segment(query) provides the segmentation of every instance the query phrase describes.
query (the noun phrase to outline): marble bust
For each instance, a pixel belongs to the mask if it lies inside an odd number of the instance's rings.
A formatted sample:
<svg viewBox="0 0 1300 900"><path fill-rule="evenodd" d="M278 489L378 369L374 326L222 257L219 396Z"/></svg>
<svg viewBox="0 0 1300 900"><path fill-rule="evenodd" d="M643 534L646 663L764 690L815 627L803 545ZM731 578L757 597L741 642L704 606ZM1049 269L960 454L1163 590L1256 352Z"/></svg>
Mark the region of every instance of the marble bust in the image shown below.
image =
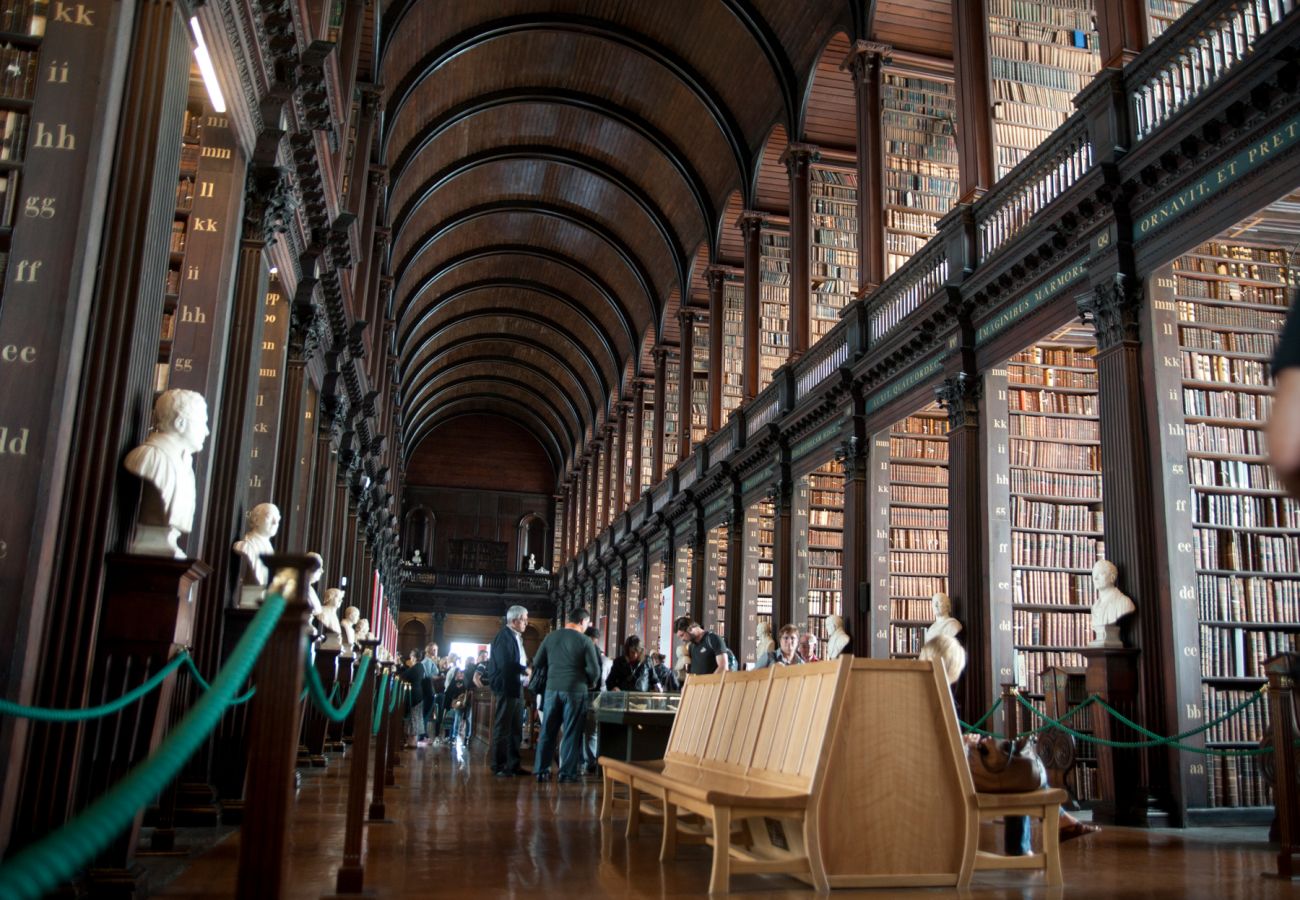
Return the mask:
<svg viewBox="0 0 1300 900"><path fill-rule="evenodd" d="M344 598L344 592L336 588L330 588L325 591L324 600L321 611L316 616L320 629L323 633L325 638L321 649L340 651L344 649L342 642L343 628L339 618L339 609Z"/></svg>
<svg viewBox="0 0 1300 900"><path fill-rule="evenodd" d="M939 592L932 596L932 607L935 617L934 622L926 629L923 645L917 657L922 660L936 660L941 665L946 679L950 685L956 682L964 670L967 659L965 650L957 639L962 627L961 623L951 615L951 601L946 593Z"/></svg>
<svg viewBox="0 0 1300 900"><path fill-rule="evenodd" d="M771 633L771 626L765 621L758 621L756 628L755 658L761 660L774 654L776 646Z"/></svg>
<svg viewBox="0 0 1300 900"><path fill-rule="evenodd" d="M277 534L280 521L279 509L272 503L262 503L252 507L247 516L248 529L242 538L234 543L232 550L241 557L240 582L242 586L240 607L255 607L260 604L269 580L269 572L261 559L262 555L275 553L270 540Z"/></svg>
<svg viewBox="0 0 1300 900"><path fill-rule="evenodd" d="M1106 560L1098 560L1093 567L1092 576L1096 597L1091 609L1091 621L1094 637L1089 646L1098 647L1121 648L1123 644L1119 631L1118 621L1136 610L1134 602L1116 586L1118 571L1114 564Z"/></svg>
<svg viewBox="0 0 1300 900"><path fill-rule="evenodd" d="M357 621L355 628L355 640L359 642L364 640L371 639L369 619L362 618Z"/></svg>
<svg viewBox="0 0 1300 900"><path fill-rule="evenodd" d="M848 647L851 638L844 629L843 617L836 615L829 615L827 619L828 634L826 644L826 659L831 660L838 658Z"/></svg>
<svg viewBox="0 0 1300 900"><path fill-rule="evenodd" d="M315 562L315 568L309 573L306 596L313 617L318 618L322 611L322 604L316 589L315 585L319 583L323 575L323 558L318 552L310 552L306 555Z"/></svg>
<svg viewBox="0 0 1300 900"><path fill-rule="evenodd" d="M128 551L136 554L184 558L185 554L178 544L178 539L192 531L197 495L192 456L201 451L209 433L207 407L204 397L197 392L172 388L162 393L154 404L152 429L145 442L128 453L124 462L125 468L143 481L143 493L135 533Z"/></svg>
<svg viewBox="0 0 1300 900"><path fill-rule="evenodd" d="M354 606L349 606L344 611L340 624L342 636L342 656L350 658L353 654L353 650L357 640L356 626L360 619L360 610ZM339 590L339 601L341 604L343 597L343 592Z"/></svg>

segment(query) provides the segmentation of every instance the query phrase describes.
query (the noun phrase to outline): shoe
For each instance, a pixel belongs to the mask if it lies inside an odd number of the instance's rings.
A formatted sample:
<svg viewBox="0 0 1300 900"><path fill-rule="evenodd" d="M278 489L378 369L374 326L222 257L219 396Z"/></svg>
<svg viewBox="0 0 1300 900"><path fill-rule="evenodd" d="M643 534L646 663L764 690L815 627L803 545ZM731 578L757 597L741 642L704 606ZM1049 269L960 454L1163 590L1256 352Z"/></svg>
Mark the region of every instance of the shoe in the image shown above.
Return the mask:
<svg viewBox="0 0 1300 900"><path fill-rule="evenodd" d="M540 783L549 782L552 777L550 771L542 771L535 774L536 781Z"/></svg>
<svg viewBox="0 0 1300 900"><path fill-rule="evenodd" d="M495 777L502 778L511 778L516 776L516 772L507 770L499 770L494 773Z"/></svg>
<svg viewBox="0 0 1300 900"><path fill-rule="evenodd" d="M518 766L511 770L508 770L512 776L526 776L532 774L530 771Z"/></svg>
<svg viewBox="0 0 1300 900"><path fill-rule="evenodd" d="M595 764L589 764L584 767L584 774L591 776L598 775L599 773L599 767Z"/></svg>
<svg viewBox="0 0 1300 900"><path fill-rule="evenodd" d="M1070 823L1060 825L1058 832L1058 838L1059 842L1063 842L1095 833L1101 831L1100 826L1080 821L1075 821Z"/></svg>

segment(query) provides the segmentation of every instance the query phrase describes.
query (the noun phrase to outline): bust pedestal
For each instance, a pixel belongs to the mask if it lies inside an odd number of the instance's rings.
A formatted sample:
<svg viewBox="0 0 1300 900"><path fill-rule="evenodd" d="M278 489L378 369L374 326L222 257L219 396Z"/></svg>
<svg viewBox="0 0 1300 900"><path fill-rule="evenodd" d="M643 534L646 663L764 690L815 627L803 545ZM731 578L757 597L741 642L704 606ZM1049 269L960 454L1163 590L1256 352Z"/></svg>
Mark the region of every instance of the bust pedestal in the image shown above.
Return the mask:
<svg viewBox="0 0 1300 900"><path fill-rule="evenodd" d="M327 752L344 753L351 736L351 726L353 717L351 713L344 722L328 722L327 740L325 745ZM337 660L337 682L339 686L339 698L346 697L351 689L356 662L356 657L351 654L345 656L340 656Z"/></svg>
<svg viewBox="0 0 1300 900"><path fill-rule="evenodd" d="M304 734L309 763L313 767L323 767L328 763L325 754L327 749L326 740L329 720L309 702L308 720ZM323 688L327 696L333 691L336 683L336 674L339 651L317 648L313 664L315 669L320 676ZM332 702L337 706L342 703L345 696L341 683L338 693Z"/></svg>
<svg viewBox="0 0 1300 900"><path fill-rule="evenodd" d="M1141 749L1111 748L1097 745L1098 799L1093 811L1093 820L1098 823L1124 826L1149 827L1165 824L1165 814L1151 807L1144 777L1145 763ZM1138 708L1140 651L1132 648L1086 647L1080 651L1087 661L1086 688L1089 695L1097 694L1130 720L1140 721ZM1102 739L1129 742L1143 740L1143 736L1123 725L1098 708L1091 711L1094 736Z"/></svg>
<svg viewBox="0 0 1300 900"><path fill-rule="evenodd" d="M199 560L132 554L111 554L107 557L104 596L93 667L89 680L92 705L113 699L152 675L191 642L195 604L194 587L212 571ZM167 731L178 675L172 675L155 691L87 730L79 790L83 803L99 796L154 751ZM91 895L98 897L135 896L145 889L141 867L133 862L143 815L139 813L129 827L98 857L89 873ZM159 829L174 836L174 794L165 798L157 818Z"/></svg>

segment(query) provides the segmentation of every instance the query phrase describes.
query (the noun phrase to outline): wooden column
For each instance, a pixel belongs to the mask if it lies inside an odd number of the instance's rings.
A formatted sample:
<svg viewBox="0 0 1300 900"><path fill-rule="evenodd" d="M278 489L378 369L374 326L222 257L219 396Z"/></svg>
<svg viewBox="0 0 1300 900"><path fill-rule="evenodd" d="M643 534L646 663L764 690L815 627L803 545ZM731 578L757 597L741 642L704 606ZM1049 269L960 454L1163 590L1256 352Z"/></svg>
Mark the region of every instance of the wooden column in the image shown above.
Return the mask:
<svg viewBox="0 0 1300 900"><path fill-rule="evenodd" d="M330 538L328 548L324 553L326 566L326 573L321 583L339 588L341 579L347 574L347 538L346 531L348 506L349 502L346 482L347 471L335 454L334 468L336 477L333 485L332 524L329 531Z"/></svg>
<svg viewBox="0 0 1300 900"><path fill-rule="evenodd" d="M722 427L722 395L725 376L723 341L725 326L725 307L724 298L725 270L711 265L705 272L709 294L709 322L708 415L707 431L710 436Z"/></svg>
<svg viewBox="0 0 1300 900"><path fill-rule="evenodd" d="M69 53L69 89L44 88L44 74L37 78L51 144L42 146L36 137L43 121L33 121L27 165L34 177L21 188L32 204L41 200L31 191L43 186L54 221L27 227L27 234L48 239L21 247L33 255L11 261L3 316L19 318L3 330L32 348L32 365L20 375L11 364L3 368L6 393L15 395L3 405L6 446L0 469L6 489L6 520L1 536L9 562L0 565L3 586L15 592L2 598L0 618L9 627L27 628L19 595L27 593L23 560L50 559L47 617L29 671L35 682L30 704L58 708L82 708L92 686L86 675L96 641L107 554L126 543L140 496L139 480L121 470L122 457L145 437L150 423L159 329L162 318L190 54L186 25L176 2L150 0L136 4L106 207L82 209L81 176L99 163L76 151L98 137L84 99L96 97L108 46L93 39L87 22L49 12L50 46L41 48L42 65L61 48ZM23 777L14 785L19 793L13 821L22 829L16 843L30 841L61 825L73 810L83 725L35 722L30 727ZM75 261L81 249L68 246L57 220L84 216L103 216L102 244L91 302L75 312L86 330L65 332L65 347L49 342L51 325L59 333L72 306L65 290L72 287L60 271ZM59 355L80 354L80 376L69 370L75 411L64 476L43 470L44 454L54 452L65 438L47 429L58 416L47 405L56 389L46 373L60 371ZM131 12L92 2L84 10L106 29L115 29L118 15L129 23ZM0 685L18 695L22 678L6 655L0 671ZM44 489L65 488L63 497L27 493L37 472L45 476ZM41 523L42 507L48 504L60 509L57 520ZM51 323L35 321L46 305L59 308ZM44 554L26 545L30 541L44 544ZM40 521L45 534L32 534L31 527ZM55 174L64 184L45 180ZM15 651L20 662L28 650Z"/></svg>
<svg viewBox="0 0 1300 900"><path fill-rule="evenodd" d="M991 116L992 104L987 47L987 18L984 0L953 0L954 67L957 98L956 137L959 167L959 203L971 202L989 190L994 182L994 151Z"/></svg>
<svg viewBox="0 0 1300 900"><path fill-rule="evenodd" d="M632 462L631 483L629 487L629 506L638 501L641 495L642 473L644 464L643 457L644 403L645 384L643 379L636 378L633 388L633 405Z"/></svg>
<svg viewBox="0 0 1300 900"><path fill-rule="evenodd" d="M331 540L335 486L337 475L337 461L332 449L331 423L325 418L322 408L316 411L318 428L314 451L311 494L308 506L305 547L325 555L328 550Z"/></svg>
<svg viewBox="0 0 1300 900"><path fill-rule="evenodd" d="M855 435L842 443L836 455L844 469L844 553L842 590L844 623L851 639L851 650L856 656L871 657L872 621L884 621L886 629L889 618L888 589L873 592L870 580L871 519L868 469L870 457L866 451L866 442ZM873 615L873 603L882 603L886 608L878 615Z"/></svg>
<svg viewBox="0 0 1300 900"><path fill-rule="evenodd" d="M618 421L616 426L617 432L617 449L614 464L617 474L617 499L614 508L614 515L621 515L626 509L628 504L627 463L627 445L628 435L627 424L629 405L621 401L616 406Z"/></svg>
<svg viewBox="0 0 1300 900"><path fill-rule="evenodd" d="M851 72L854 86L857 151L859 243L858 291L860 295L874 290L885 278L885 245L883 221L883 139L880 126L882 64L892 48L888 44L856 40L839 68Z"/></svg>
<svg viewBox="0 0 1300 900"><path fill-rule="evenodd" d="M603 479L605 502L601 520L602 530L611 522L615 512L615 490L612 483L614 474L617 470L616 465L616 458L617 446L614 439L615 431L615 425L607 423L604 430ZM621 406L615 402L613 409L615 414L622 418L620 412Z"/></svg>
<svg viewBox="0 0 1300 900"><path fill-rule="evenodd" d="M1169 712L1176 700L1174 680L1168 677L1168 663L1176 652L1168 623L1174 613L1168 584L1162 586L1163 554L1152 536L1158 534L1158 515L1150 469L1155 448L1147 421L1139 323L1144 303L1142 286L1120 274L1094 286L1093 292L1078 298L1079 315L1094 326L1097 336L1098 405L1100 410L1101 460L1104 495L1104 537L1106 556L1119 570L1119 586L1138 606L1125 631L1131 646L1141 649L1141 723L1158 734L1171 734ZM1167 748L1148 751L1145 755L1147 770L1143 784L1166 809L1174 806L1177 755ZM1147 796L1115 799L1116 804L1130 810L1147 809Z"/></svg>
<svg viewBox="0 0 1300 900"><path fill-rule="evenodd" d="M666 427L665 407L666 395L666 365L668 352L666 347L656 346L653 351L654 367L654 386L653 401L655 413L655 432L653 436L650 486L658 485L664 475L664 443Z"/></svg>
<svg viewBox="0 0 1300 900"><path fill-rule="evenodd" d="M307 361L314 344L315 309L308 303L295 302L287 312L291 318L288 336L278 439L274 464L273 501L281 513L280 544L295 551L303 550L307 530L304 511L296 508L295 498L300 494L301 455L309 451L304 447L303 434L305 422L303 414Z"/></svg>
<svg viewBox="0 0 1300 900"><path fill-rule="evenodd" d="M744 653L741 646L744 633L744 560L745 514L739 493L739 485L732 484L732 506L729 518L723 521L727 529L728 550L726 580L725 640L743 665Z"/></svg>
<svg viewBox="0 0 1300 900"><path fill-rule="evenodd" d="M760 270L762 213L747 211L740 216L736 225L741 228L744 241L743 359L744 381L743 400L747 401L755 397L759 390L759 339L761 315L760 300Z"/></svg>
<svg viewBox="0 0 1300 900"><path fill-rule="evenodd" d="M705 590L707 567L707 539L703 529L703 521L697 516L691 522L692 533L684 545L691 551L690 576L690 616L703 625L705 620Z"/></svg>
<svg viewBox="0 0 1300 900"><path fill-rule="evenodd" d="M792 523L793 485L787 462L783 461L777 465L778 476L769 489L768 498L773 504L774 517L773 616L773 635L785 624L794 624L794 589L795 549Z"/></svg>
<svg viewBox="0 0 1300 900"><path fill-rule="evenodd" d="M589 457L584 456L580 462L577 473L578 483L578 501L575 530L576 542L574 550L575 555L582 552L587 542L587 524L590 520L589 505Z"/></svg>
<svg viewBox="0 0 1300 900"><path fill-rule="evenodd" d="M1098 0L1096 7L1096 17L1101 61L1104 68L1122 68L1138 55L1150 42L1147 4L1141 0Z"/></svg>
<svg viewBox="0 0 1300 900"><path fill-rule="evenodd" d="M811 288L810 273L811 234L810 221L809 168L821 156L815 146L801 143L790 143L782 157L790 182L790 239L791 243L790 290L790 362L800 357L809 348L811 323L810 314Z"/></svg>
<svg viewBox="0 0 1300 900"><path fill-rule="evenodd" d="M599 488L601 468L602 448L599 437L591 444L589 463L587 471L588 485L588 499L587 506L588 522L587 543L594 541L600 531L599 515L600 511L600 492Z"/></svg>
<svg viewBox="0 0 1300 900"><path fill-rule="evenodd" d="M691 434L693 379L694 323L698 317L697 313L690 309L682 309L679 313L680 343L680 351L678 394L678 461L684 459L689 455L691 447Z"/></svg>
<svg viewBox="0 0 1300 900"><path fill-rule="evenodd" d="M978 716L991 706L997 695L989 649L992 624L987 601L986 533L978 524L984 522L985 475L981 447L980 413L981 383L978 377L961 370L945 379L934 391L939 404L949 415L949 521L954 524L949 536L949 591L956 617L963 621L968 662L960 683L955 688L963 712Z"/></svg>

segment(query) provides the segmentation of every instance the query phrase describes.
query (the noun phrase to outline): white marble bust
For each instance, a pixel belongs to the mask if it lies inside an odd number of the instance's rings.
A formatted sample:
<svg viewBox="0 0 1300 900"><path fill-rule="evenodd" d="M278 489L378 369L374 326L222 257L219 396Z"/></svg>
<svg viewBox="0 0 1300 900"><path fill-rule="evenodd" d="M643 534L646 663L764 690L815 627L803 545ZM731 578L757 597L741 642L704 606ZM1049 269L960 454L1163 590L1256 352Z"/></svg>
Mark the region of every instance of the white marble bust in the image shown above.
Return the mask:
<svg viewBox="0 0 1300 900"><path fill-rule="evenodd" d="M826 645L826 659L831 660L838 658L847 648L851 638L844 629L843 617L836 615L830 615L827 619L828 633Z"/></svg>
<svg viewBox="0 0 1300 900"><path fill-rule="evenodd" d="M357 621L355 628L355 640L359 642L364 640L371 639L369 619L362 618Z"/></svg>
<svg viewBox="0 0 1300 900"><path fill-rule="evenodd" d="M344 598L344 592L336 588L330 588L325 591L322 607L316 618L325 638L321 649L340 651L345 649L342 644L343 628L339 618L339 609Z"/></svg>
<svg viewBox="0 0 1300 900"><path fill-rule="evenodd" d="M939 662L943 669L947 681L950 685L956 682L964 670L967 659L966 652L956 637L962 629L961 623L951 616L951 601L946 593L939 592L932 596L932 607L935 617L934 622L926 629L924 643L917 657L922 660L934 660Z"/></svg>
<svg viewBox="0 0 1300 900"><path fill-rule="evenodd" d="M270 540L277 534L280 521L280 512L273 503L260 503L252 508L247 515L248 530L240 540L235 542L232 549L242 557L241 583L245 585L259 585L264 587L268 582L269 573L260 556L275 552Z"/></svg>
<svg viewBox="0 0 1300 900"><path fill-rule="evenodd" d="M360 619L360 610L354 606L350 606L345 609L340 623L342 636L342 656L351 658L356 640L356 626ZM343 591L338 591L340 604L343 598Z"/></svg>
<svg viewBox="0 0 1300 900"><path fill-rule="evenodd" d="M756 629L755 659L761 660L774 654L776 646L772 637L770 625L765 621L758 621Z"/></svg>
<svg viewBox="0 0 1300 900"><path fill-rule="evenodd" d="M200 393L182 389L172 389L162 393L154 404L152 429L145 442L128 453L124 462L125 468L143 481L142 499L135 532L128 551L137 554L184 558L185 554L178 544L179 537L192 531L197 496L192 456L201 451L209 433L206 401Z"/></svg>
<svg viewBox="0 0 1300 900"><path fill-rule="evenodd" d="M1093 583L1096 590L1096 598L1091 609L1091 621L1094 637L1089 646L1116 648L1124 647L1117 622L1137 609L1133 601L1116 586L1118 571L1114 564L1106 560L1099 560L1092 568Z"/></svg>
<svg viewBox="0 0 1300 900"><path fill-rule="evenodd" d="M314 561L315 567L309 574L306 595L313 617L319 618L323 607L315 586L319 583L323 575L323 558L318 552L310 552L306 555Z"/></svg>

